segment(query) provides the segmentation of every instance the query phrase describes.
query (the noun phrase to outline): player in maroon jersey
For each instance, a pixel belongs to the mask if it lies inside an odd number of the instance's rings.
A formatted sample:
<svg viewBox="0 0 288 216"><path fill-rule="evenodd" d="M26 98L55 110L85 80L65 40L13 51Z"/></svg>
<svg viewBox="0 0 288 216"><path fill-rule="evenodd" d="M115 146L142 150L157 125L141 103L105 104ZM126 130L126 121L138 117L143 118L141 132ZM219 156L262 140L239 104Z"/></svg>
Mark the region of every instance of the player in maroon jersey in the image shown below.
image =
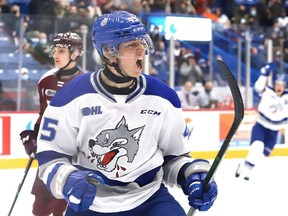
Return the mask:
<svg viewBox="0 0 288 216"><path fill-rule="evenodd" d="M38 83L38 89L40 104L40 110L38 119L34 126L34 130L25 130L20 133L20 136L26 152L30 157L34 157L37 149L37 144L36 142L40 123L44 112L50 101L57 91L59 89L65 84L71 80L76 76L83 73L78 67L76 62L77 58L82 56L83 50L83 43L81 38L78 34L71 32L57 34L53 41L50 51L50 55L54 60L55 68L48 71L41 77ZM32 212L34 216L47 216L51 214L54 216L62 216L67 206L66 201L64 200L55 199L50 193L44 183L38 178L38 170L32 189L32 194L35 195L35 199Z"/></svg>

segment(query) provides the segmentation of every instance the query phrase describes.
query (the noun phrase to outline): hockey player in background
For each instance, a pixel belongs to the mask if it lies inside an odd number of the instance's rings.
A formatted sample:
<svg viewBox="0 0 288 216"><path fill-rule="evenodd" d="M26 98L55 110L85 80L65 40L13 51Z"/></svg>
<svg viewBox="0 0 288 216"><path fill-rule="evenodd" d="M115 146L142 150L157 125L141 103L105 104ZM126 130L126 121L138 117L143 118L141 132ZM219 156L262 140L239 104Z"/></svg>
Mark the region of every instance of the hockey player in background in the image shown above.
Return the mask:
<svg viewBox="0 0 288 216"><path fill-rule="evenodd" d="M78 68L76 59L81 56L83 51L83 43L81 38L78 34L71 32L57 34L50 49L50 57L54 58L55 68L48 71L41 77L38 83L38 88L40 104L40 109L39 116L33 130L26 130L21 132L20 136L25 148L26 153L31 157L36 153L37 145L36 141L39 129L40 122L42 121L42 117L45 110L52 98L59 89L78 75L84 73ZM55 199L47 189L46 185L41 180L38 176L38 171L32 188L32 193L35 197L32 212L34 216L47 216L51 214L54 216L62 216L66 210L67 204L65 199Z"/></svg>
<svg viewBox="0 0 288 216"><path fill-rule="evenodd" d="M288 93L286 89L287 85L287 78L285 74L277 74L274 69L275 67L273 63L271 63L261 68L261 74L258 79L255 83L255 89L260 95L260 101L258 107L258 112L256 122L252 129L251 136L249 151L244 161L240 162L237 168L236 173L236 177L243 176L245 180L249 180L252 171L255 165L261 161L264 157L264 156L268 157L271 153L276 143L279 130L283 128L286 123L287 125L288 115ZM269 83L269 77L272 77L272 87Z"/></svg>
<svg viewBox="0 0 288 216"><path fill-rule="evenodd" d="M203 159L193 159L190 155L190 150L187 141L188 132L179 100L175 91L156 78L142 73L145 54L153 53L153 45L143 23L133 14L123 11L117 11L112 13L105 14L96 19L92 31L92 38L93 44L103 61L103 68L91 74L84 74L77 77L58 91L45 111L39 130L37 156L39 164L39 175L53 195L59 199L64 199L69 203L65 216L98 216L102 215L119 216L186 216L185 211L169 192L164 184L182 186L184 193L188 195L189 204L200 211L206 211L212 206L217 196L217 186L214 180L202 189L202 183L210 167L209 162Z"/></svg>

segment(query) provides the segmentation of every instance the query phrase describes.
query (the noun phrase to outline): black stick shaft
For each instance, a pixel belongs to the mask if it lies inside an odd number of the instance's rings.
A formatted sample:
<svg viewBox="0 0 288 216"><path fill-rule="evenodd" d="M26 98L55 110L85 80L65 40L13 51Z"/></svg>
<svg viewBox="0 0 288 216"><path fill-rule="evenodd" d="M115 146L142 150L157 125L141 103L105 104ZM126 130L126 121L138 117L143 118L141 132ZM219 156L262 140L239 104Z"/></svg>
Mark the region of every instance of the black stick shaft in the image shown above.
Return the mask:
<svg viewBox="0 0 288 216"><path fill-rule="evenodd" d="M34 159L34 154L31 156L30 157L25 169L24 175L20 184L19 185L14 199L9 212L8 215L9 216L10 216L12 212L14 207L19 195L21 190L26 178L31 166Z"/></svg>
<svg viewBox="0 0 288 216"><path fill-rule="evenodd" d="M243 101L240 90L234 77L231 71L227 66L222 60L217 60L217 63L220 70L226 78L229 87L232 94L234 105L234 119L229 131L226 137L211 166L203 183L204 190L206 189L211 180L212 180L215 173L226 153L228 149L230 142L238 128L241 123L244 116L244 106ZM196 211L195 209L191 207L188 212L186 216L191 216L195 215Z"/></svg>

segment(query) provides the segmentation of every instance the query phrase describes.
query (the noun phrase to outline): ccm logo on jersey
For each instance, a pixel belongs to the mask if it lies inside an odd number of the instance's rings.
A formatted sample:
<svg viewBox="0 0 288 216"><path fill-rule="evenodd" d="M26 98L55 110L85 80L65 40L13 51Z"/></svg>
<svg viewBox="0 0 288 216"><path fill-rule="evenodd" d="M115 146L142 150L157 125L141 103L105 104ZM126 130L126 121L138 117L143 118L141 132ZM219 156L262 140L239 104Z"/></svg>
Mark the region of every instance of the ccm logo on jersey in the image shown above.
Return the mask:
<svg viewBox="0 0 288 216"><path fill-rule="evenodd" d="M103 113L101 109L101 106L91 106L93 107L88 107L82 108L82 115L85 116L94 115L101 114Z"/></svg>
<svg viewBox="0 0 288 216"><path fill-rule="evenodd" d="M144 114L148 114L160 116L161 112L160 112L153 110L141 110L141 112L139 113Z"/></svg>

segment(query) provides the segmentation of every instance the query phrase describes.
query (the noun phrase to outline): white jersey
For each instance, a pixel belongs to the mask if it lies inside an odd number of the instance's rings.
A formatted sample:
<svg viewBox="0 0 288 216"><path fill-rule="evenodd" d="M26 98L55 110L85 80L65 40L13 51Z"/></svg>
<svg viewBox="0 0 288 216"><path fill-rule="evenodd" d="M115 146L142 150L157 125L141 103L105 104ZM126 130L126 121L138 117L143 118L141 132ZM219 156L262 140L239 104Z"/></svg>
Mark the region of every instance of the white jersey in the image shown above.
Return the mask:
<svg viewBox="0 0 288 216"><path fill-rule="evenodd" d="M93 170L103 178L106 185L98 185L96 197L89 209L100 212L116 212L130 210L140 205L159 189L163 179L167 184L177 184L178 171L184 164L193 160L189 155L190 150L186 141L188 133L184 119L179 99L173 90L156 78L146 75L141 75L137 80L137 87L131 94L123 96L110 94L102 85L99 78L99 73L79 75L57 92L44 114L40 127L38 139L37 157L39 165L39 175L45 183L50 186L51 191L56 198L63 198L62 192L65 179L74 169L82 169ZM58 162L66 164L62 170L62 174L56 173L52 180L48 180L48 175ZM68 175L62 175L64 169Z"/></svg>
<svg viewBox="0 0 288 216"><path fill-rule="evenodd" d="M279 130L284 127L285 124L287 124L288 116L288 93L286 90L283 95L279 96L278 97L273 88L267 85L267 77L262 76L261 75L257 81L256 80L255 87L258 92L260 92L261 88L261 86L266 86L262 94L261 93L261 98L258 107L258 115L256 121L265 127L271 130Z"/></svg>

